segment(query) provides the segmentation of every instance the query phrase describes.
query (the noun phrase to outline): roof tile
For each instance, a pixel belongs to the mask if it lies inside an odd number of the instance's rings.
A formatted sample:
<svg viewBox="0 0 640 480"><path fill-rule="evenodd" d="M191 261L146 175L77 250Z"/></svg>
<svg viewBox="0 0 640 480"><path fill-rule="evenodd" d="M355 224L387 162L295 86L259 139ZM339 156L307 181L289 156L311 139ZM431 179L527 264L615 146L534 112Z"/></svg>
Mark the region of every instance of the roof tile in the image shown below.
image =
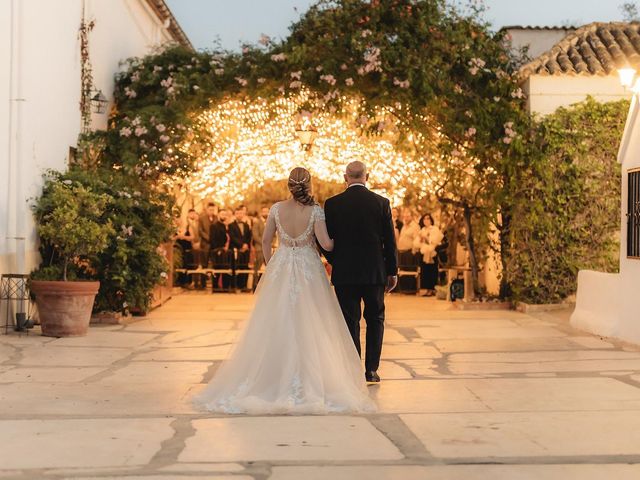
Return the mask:
<svg viewBox="0 0 640 480"><path fill-rule="evenodd" d="M594 23L586 25L574 31L557 44L550 50L522 67L521 72L522 76L539 75L609 75L625 65L630 65L640 70L640 23L611 22L613 23Z"/></svg>

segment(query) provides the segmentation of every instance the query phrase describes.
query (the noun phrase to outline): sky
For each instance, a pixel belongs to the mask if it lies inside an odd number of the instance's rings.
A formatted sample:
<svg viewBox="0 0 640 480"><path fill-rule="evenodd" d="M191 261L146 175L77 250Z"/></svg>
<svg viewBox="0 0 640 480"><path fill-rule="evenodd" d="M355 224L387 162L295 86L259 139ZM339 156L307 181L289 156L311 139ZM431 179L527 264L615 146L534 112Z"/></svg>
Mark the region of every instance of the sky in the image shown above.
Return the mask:
<svg viewBox="0 0 640 480"><path fill-rule="evenodd" d="M275 38L286 38L290 24L297 19L316 0L166 0L181 26L197 49L214 48L218 39L224 49L238 50L242 42L256 43L263 33ZM486 17L496 29L509 25L557 26L580 25L596 21L612 21L623 20L619 7L625 0L485 0L488 10Z"/></svg>

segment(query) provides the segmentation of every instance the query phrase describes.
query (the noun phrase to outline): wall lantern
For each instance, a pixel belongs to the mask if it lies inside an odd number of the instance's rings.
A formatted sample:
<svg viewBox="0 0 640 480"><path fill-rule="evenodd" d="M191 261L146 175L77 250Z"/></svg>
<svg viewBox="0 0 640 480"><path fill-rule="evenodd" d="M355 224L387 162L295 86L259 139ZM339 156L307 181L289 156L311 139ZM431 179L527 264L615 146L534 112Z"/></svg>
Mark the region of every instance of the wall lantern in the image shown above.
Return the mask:
<svg viewBox="0 0 640 480"><path fill-rule="evenodd" d="M618 72L620 80L621 85L626 89L627 89L633 86L637 71L633 68L628 66L627 67L619 69Z"/></svg>
<svg viewBox="0 0 640 480"><path fill-rule="evenodd" d="M108 103L108 100L102 92L101 90L96 90L91 99L91 103L93 107L95 113L103 114L106 110L106 107Z"/></svg>

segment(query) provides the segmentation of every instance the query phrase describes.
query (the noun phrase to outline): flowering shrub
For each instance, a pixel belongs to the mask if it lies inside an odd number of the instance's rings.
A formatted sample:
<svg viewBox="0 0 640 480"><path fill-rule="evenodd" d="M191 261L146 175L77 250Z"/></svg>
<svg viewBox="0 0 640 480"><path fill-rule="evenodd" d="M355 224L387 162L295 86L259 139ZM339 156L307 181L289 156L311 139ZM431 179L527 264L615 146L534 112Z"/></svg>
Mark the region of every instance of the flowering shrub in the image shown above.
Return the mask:
<svg viewBox="0 0 640 480"><path fill-rule="evenodd" d="M37 216L38 232L41 238L41 255L44 260L42 268L34 274L36 279L61 270L57 267L67 256L70 260L70 277L78 279L100 280L101 284L94 306L95 310L123 311L130 307L146 310L150 303L152 289L166 277L168 265L156 249L171 236L171 224L169 217L171 199L149 186L103 169L90 171L74 168L65 173L51 172L34 210ZM68 250L59 250L63 238Z"/></svg>
<svg viewBox="0 0 640 480"><path fill-rule="evenodd" d="M614 273L618 267L620 219L620 167L617 161L618 142L622 135L629 103L625 101L602 104L590 98L586 101L569 108L563 108L543 119L536 129L536 137L530 146L529 160L526 167L514 171L510 185L511 218L507 237L503 244L511 247L506 250L505 279L515 299L531 303L550 303L562 301L576 290L577 274L580 269L592 269Z"/></svg>

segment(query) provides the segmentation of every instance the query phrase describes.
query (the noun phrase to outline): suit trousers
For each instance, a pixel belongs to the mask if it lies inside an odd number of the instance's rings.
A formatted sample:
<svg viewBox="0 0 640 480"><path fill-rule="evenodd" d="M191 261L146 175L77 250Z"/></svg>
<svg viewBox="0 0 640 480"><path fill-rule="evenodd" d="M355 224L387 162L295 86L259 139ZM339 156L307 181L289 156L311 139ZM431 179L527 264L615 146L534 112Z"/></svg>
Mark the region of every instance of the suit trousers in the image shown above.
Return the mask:
<svg viewBox="0 0 640 480"><path fill-rule="evenodd" d="M361 356L360 323L362 312L362 303L364 303L364 317L366 324L366 343L365 368L367 372L376 371L379 367L383 341L385 312L384 298L385 290L384 285L335 285L335 291L345 320L359 355Z"/></svg>

